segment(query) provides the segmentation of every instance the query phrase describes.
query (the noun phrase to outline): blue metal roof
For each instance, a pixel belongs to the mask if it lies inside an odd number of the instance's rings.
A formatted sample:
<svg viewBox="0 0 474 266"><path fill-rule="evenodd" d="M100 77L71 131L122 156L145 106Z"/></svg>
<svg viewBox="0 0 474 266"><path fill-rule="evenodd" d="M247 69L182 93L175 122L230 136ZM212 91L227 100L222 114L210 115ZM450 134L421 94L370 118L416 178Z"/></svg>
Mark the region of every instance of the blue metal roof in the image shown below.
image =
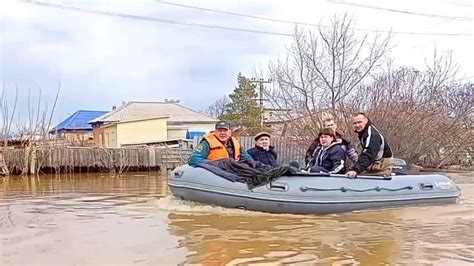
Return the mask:
<svg viewBox="0 0 474 266"><path fill-rule="evenodd" d="M92 131L92 126L88 122L109 112L106 111L97 111L79 110L74 113L67 118L50 131L50 133L56 133L68 131Z"/></svg>

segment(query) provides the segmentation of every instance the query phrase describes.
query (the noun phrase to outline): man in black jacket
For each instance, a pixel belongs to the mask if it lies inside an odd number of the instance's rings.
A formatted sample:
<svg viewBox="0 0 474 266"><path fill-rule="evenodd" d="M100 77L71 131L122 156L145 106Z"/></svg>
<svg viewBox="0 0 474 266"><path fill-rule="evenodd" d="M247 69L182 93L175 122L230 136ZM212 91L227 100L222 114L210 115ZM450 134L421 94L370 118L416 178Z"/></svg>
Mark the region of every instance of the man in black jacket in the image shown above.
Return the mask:
<svg viewBox="0 0 474 266"><path fill-rule="evenodd" d="M246 151L254 160L259 161L265 165L269 165L273 167L277 167L280 165L277 161L277 154L273 146L270 145L270 134L266 132L261 132L256 134L254 138L255 142L255 147Z"/></svg>
<svg viewBox="0 0 474 266"><path fill-rule="evenodd" d="M359 156L357 163L352 167L349 170L346 174L349 178L355 178L356 176L364 171L371 174L382 175L390 175L393 166L392 159L393 154L389 145L386 139L372 123L364 113L357 113L353 118L353 122L354 128L357 133L363 149Z"/></svg>

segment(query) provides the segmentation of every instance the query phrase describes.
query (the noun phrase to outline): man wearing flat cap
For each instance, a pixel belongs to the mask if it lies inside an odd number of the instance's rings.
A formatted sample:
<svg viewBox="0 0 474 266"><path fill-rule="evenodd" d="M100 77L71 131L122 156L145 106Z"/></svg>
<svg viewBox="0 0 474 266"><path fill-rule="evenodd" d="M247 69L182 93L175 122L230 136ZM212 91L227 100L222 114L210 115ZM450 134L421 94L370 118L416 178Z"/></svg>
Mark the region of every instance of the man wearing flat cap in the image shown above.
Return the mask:
<svg viewBox="0 0 474 266"><path fill-rule="evenodd" d="M252 158L241 146L237 139L231 136L232 132L230 123L226 121L218 121L215 126L215 130L205 135L191 155L188 160L188 164L195 167L197 164L212 161L231 158L237 161L242 160L253 160Z"/></svg>
<svg viewBox="0 0 474 266"><path fill-rule="evenodd" d="M267 132L259 132L254 136L255 143L255 147L248 150L249 155L255 160L267 165L274 167L278 167L279 165L277 161L277 154L274 149L274 147L270 145L270 134Z"/></svg>

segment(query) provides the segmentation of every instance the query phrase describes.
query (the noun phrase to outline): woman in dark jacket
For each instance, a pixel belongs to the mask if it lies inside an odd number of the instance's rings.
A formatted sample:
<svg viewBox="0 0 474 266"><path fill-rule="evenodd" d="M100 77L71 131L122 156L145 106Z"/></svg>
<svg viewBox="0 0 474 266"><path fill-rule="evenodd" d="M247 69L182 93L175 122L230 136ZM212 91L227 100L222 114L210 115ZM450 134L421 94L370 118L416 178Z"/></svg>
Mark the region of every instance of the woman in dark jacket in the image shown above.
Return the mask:
<svg viewBox="0 0 474 266"><path fill-rule="evenodd" d="M346 161L350 164L354 164L357 162L358 158L358 154L353 145L347 140L342 137L341 134L336 131L335 135L336 137L336 141L340 143L342 148L344 149L346 157ZM313 141L310 146L307 150L305 156L305 164L307 165L313 154L315 150L320 144L319 137Z"/></svg>
<svg viewBox="0 0 474 266"><path fill-rule="evenodd" d="M264 164L269 165L273 167L278 167L279 165L277 162L277 154L273 146L270 146L270 134L266 132L261 132L256 134L254 138L255 142L255 147L248 150L248 154L256 161L259 161Z"/></svg>
<svg viewBox="0 0 474 266"><path fill-rule="evenodd" d="M308 168L310 172L342 173L345 173L345 161L346 155L341 143L337 141L336 135L332 129L328 128L323 128L319 134L319 139L320 145L316 147L314 151L308 164Z"/></svg>

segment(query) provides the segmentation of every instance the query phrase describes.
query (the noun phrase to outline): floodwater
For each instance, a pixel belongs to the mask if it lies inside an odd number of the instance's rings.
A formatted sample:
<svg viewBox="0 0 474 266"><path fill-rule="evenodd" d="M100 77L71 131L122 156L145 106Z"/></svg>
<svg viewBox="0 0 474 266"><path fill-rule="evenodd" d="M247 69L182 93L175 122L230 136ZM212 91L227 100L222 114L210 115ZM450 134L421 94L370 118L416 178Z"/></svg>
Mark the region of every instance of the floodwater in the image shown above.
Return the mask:
<svg viewBox="0 0 474 266"><path fill-rule="evenodd" d="M474 265L474 173L451 175L463 191L459 204L454 205L409 207L320 216L308 215L276 215L202 205L176 199L169 195L165 177L151 173L113 177L106 175L87 175L0 178L0 265L187 265L191 264L214 265L272 265L276 264L331 265Z"/></svg>

